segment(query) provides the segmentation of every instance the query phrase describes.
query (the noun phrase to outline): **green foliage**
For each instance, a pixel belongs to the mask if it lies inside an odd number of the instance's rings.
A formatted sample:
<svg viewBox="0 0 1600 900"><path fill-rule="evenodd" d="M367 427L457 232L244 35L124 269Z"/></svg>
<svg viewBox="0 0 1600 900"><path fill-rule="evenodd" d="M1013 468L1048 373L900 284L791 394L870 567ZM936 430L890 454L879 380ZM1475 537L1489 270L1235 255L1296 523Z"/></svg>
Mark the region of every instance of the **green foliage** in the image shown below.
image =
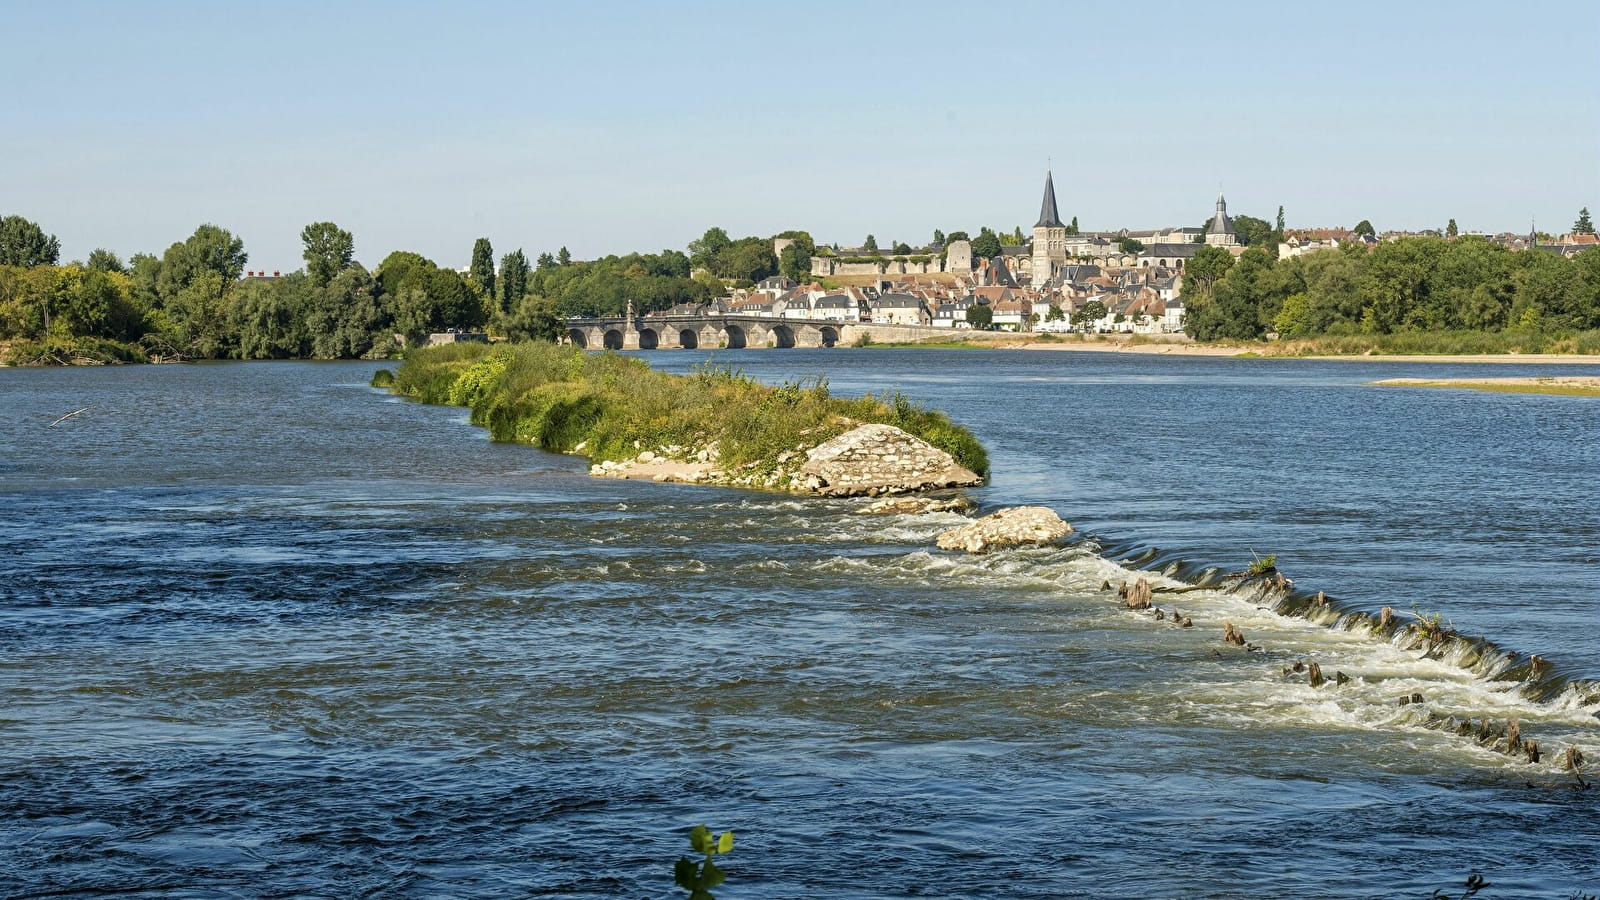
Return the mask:
<svg viewBox="0 0 1600 900"><path fill-rule="evenodd" d="M867 348L873 346L875 342L870 332L862 330L856 337L852 345L854 348Z"/></svg>
<svg viewBox="0 0 1600 900"><path fill-rule="evenodd" d="M986 304L974 303L966 309L964 316L966 322L973 328L979 330L987 330L993 325L993 309Z"/></svg>
<svg viewBox="0 0 1600 900"><path fill-rule="evenodd" d="M520 248L503 256L501 260L500 273L501 296L500 309L504 311L512 311L517 309L527 293L530 275L530 267L526 256ZM493 281L491 279L489 291L493 296Z"/></svg>
<svg viewBox="0 0 1600 900"><path fill-rule="evenodd" d="M1459 231L1457 223L1454 218L1449 218L1445 231L1446 237L1454 239L1459 235Z"/></svg>
<svg viewBox="0 0 1600 900"><path fill-rule="evenodd" d="M1369 220L1363 219L1351 230L1353 234L1359 236L1375 236L1376 232L1372 224Z"/></svg>
<svg viewBox="0 0 1600 900"><path fill-rule="evenodd" d="M164 304L170 304L196 281L209 276L208 282L220 297L238 280L248 259L242 241L227 230L213 224L203 224L185 241L171 245L163 255L156 287Z"/></svg>
<svg viewBox="0 0 1600 900"><path fill-rule="evenodd" d="M1247 215L1237 215L1232 218L1236 235L1240 243L1246 246L1266 247L1275 244L1273 226L1269 223L1262 219ZM1276 256L1275 246L1272 255Z"/></svg>
<svg viewBox="0 0 1600 900"><path fill-rule="evenodd" d="M891 253L898 255L906 255L912 253L912 248L907 244L903 242L894 243Z"/></svg>
<svg viewBox="0 0 1600 900"><path fill-rule="evenodd" d="M317 287L325 286L338 274L351 265L353 258L353 235L331 222L319 222L306 225L301 233L306 270Z"/></svg>
<svg viewBox="0 0 1600 900"><path fill-rule="evenodd" d="M471 280L490 298L496 297L496 276L492 244L486 236L475 239L472 251L469 271ZM500 308L510 304L509 301ZM516 299L521 299L519 294Z"/></svg>
<svg viewBox="0 0 1600 900"><path fill-rule="evenodd" d="M725 879L725 873L715 862L716 857L730 853L734 845L734 833L729 831L713 836L704 825L697 825L690 831L690 845L693 852L704 855L704 859L699 864L687 857L681 857L675 865L675 884L689 891L689 900L716 900L710 890L722 884Z"/></svg>
<svg viewBox="0 0 1600 900"><path fill-rule="evenodd" d="M1246 570L1246 574L1252 576L1270 573L1276 570L1276 565L1277 557L1274 553L1263 557L1254 557L1252 563Z"/></svg>
<svg viewBox="0 0 1600 900"><path fill-rule="evenodd" d="M1139 241L1130 237L1123 237L1118 239L1118 245L1121 251L1126 254L1136 254L1142 252L1146 249L1146 245Z"/></svg>
<svg viewBox="0 0 1600 900"><path fill-rule="evenodd" d="M1066 233L1069 235L1076 235L1081 234L1077 217L1073 216L1071 220L1066 227Z"/></svg>
<svg viewBox="0 0 1600 900"><path fill-rule="evenodd" d="M1576 234L1595 234L1595 227L1587 207L1582 207L1580 212L1572 228L1572 232Z"/></svg>
<svg viewBox="0 0 1600 900"><path fill-rule="evenodd" d="M803 281L810 275L810 255L798 243L784 248L779 259L779 274L797 282Z"/></svg>
<svg viewBox="0 0 1600 900"><path fill-rule="evenodd" d="M39 225L19 215L0 217L0 266L30 267L56 264L59 259L59 241L55 236L46 234Z"/></svg>
<svg viewBox="0 0 1600 900"><path fill-rule="evenodd" d="M892 423L951 453L962 465L985 475L988 460L976 438L939 412L923 409L903 400L882 401L869 396L853 400L832 397L824 380L793 382L773 389L726 369L701 369L684 378L655 372L639 359L610 353L594 354L555 344L529 343L516 345L453 344L411 352L394 378L393 390L426 403L471 405L473 421L486 426L495 440L530 443L555 452L569 452L583 444L585 454L596 461L632 458L640 448L718 446L722 465L771 467L779 454L802 445L811 446L848 429L850 421Z"/></svg>
<svg viewBox="0 0 1600 900"><path fill-rule="evenodd" d="M385 368L376 370L370 382L370 386L378 388L386 388L390 387L394 384L395 378L393 371Z"/></svg>
<svg viewBox="0 0 1600 900"><path fill-rule="evenodd" d="M978 237L972 240L972 252L974 259L983 258L992 258L1000 255L1002 251L1001 243L997 235L987 227L982 227Z"/></svg>
<svg viewBox="0 0 1600 900"><path fill-rule="evenodd" d="M1108 311L1104 303L1098 300L1090 300L1081 305L1072 314L1072 323L1081 328L1089 326L1103 319L1107 315Z"/></svg>
<svg viewBox="0 0 1600 900"><path fill-rule="evenodd" d="M91 252L86 263L86 268L96 271L107 272L125 273L126 269L121 259L112 251L102 248L97 248Z"/></svg>
<svg viewBox="0 0 1600 900"><path fill-rule="evenodd" d="M880 251L874 235L868 234L862 245L862 250L870 255L875 255Z"/></svg>

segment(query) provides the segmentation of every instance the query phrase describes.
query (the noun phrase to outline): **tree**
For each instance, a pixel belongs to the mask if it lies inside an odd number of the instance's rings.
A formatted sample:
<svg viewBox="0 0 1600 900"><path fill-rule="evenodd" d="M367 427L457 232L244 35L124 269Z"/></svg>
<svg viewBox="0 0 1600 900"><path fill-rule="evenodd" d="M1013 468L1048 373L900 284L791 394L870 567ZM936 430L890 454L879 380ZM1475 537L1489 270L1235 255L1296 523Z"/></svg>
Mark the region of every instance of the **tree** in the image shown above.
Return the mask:
<svg viewBox="0 0 1600 900"><path fill-rule="evenodd" d="M779 257L779 274L794 281L798 282L810 275L810 256L796 243L785 247Z"/></svg>
<svg viewBox="0 0 1600 900"><path fill-rule="evenodd" d="M1045 318L1045 322L1058 321L1063 321L1066 315L1058 304L1050 303Z"/></svg>
<svg viewBox="0 0 1600 900"><path fill-rule="evenodd" d="M814 240L808 231L801 230L787 230L776 235L774 238L792 240L808 257L816 252L816 246Z"/></svg>
<svg viewBox="0 0 1600 900"><path fill-rule="evenodd" d="M992 258L1001 255L1001 244L996 234L987 227L982 227L978 237L972 240L972 251L974 258Z"/></svg>
<svg viewBox="0 0 1600 900"><path fill-rule="evenodd" d="M1081 234L1077 217L1073 216L1066 228L1066 233L1070 235L1076 235Z"/></svg>
<svg viewBox="0 0 1600 900"><path fill-rule="evenodd" d="M1374 228L1368 219L1363 219L1352 229L1352 233L1359 236L1364 236L1375 237L1376 233Z"/></svg>
<svg viewBox="0 0 1600 900"><path fill-rule="evenodd" d="M879 249L874 235L868 234L862 248L868 255L874 255L878 253Z"/></svg>
<svg viewBox="0 0 1600 900"><path fill-rule="evenodd" d="M934 229L933 234L933 246L943 246L946 242L946 236L940 229Z"/></svg>
<svg viewBox="0 0 1600 900"><path fill-rule="evenodd" d="M1452 239L1456 238L1459 234L1457 223L1454 218L1450 218L1447 224L1445 231L1446 237Z"/></svg>
<svg viewBox="0 0 1600 900"><path fill-rule="evenodd" d="M1136 254L1142 252L1146 249L1146 245L1139 241L1130 237L1124 237L1118 238L1118 245L1122 252L1126 254Z"/></svg>
<svg viewBox="0 0 1600 900"><path fill-rule="evenodd" d="M548 252L541 252L537 259L537 269L542 270L553 268L556 264L554 256Z"/></svg>
<svg viewBox="0 0 1600 900"><path fill-rule="evenodd" d="M569 266L572 262L572 257L567 247L563 246L558 251L556 259L559 266Z"/></svg>
<svg viewBox="0 0 1600 900"><path fill-rule="evenodd" d="M489 298L495 298L496 278L492 245L487 237L479 237L474 243L471 256L470 275L473 281L483 289ZM509 307L509 303L501 308Z"/></svg>
<svg viewBox="0 0 1600 900"><path fill-rule="evenodd" d="M1284 208L1281 204L1278 208L1275 226L1275 234L1278 239L1281 240L1285 231L1285 215Z"/></svg>
<svg viewBox="0 0 1600 900"><path fill-rule="evenodd" d="M513 341L534 340L553 341L563 332L562 322L556 312L555 304L550 299L531 294L522 298L512 309L506 321L506 336Z"/></svg>
<svg viewBox="0 0 1600 900"><path fill-rule="evenodd" d="M529 264L523 251L519 249L502 257L500 268L501 272L500 279L502 294L501 309L510 312L517 310L527 292L529 273Z"/></svg>
<svg viewBox="0 0 1600 900"><path fill-rule="evenodd" d="M1264 247L1273 244L1272 238L1273 232L1271 224L1261 219L1246 215L1233 216L1234 229L1240 243L1246 246L1259 246Z"/></svg>
<svg viewBox="0 0 1600 900"><path fill-rule="evenodd" d="M906 255L912 253L912 248L907 244L903 242L897 242L893 244L893 254L898 255Z"/></svg>
<svg viewBox="0 0 1600 900"><path fill-rule="evenodd" d="M1576 234L1595 234L1595 227L1591 219L1588 209L1585 207L1580 209L1579 215L1572 228L1572 232Z"/></svg>
<svg viewBox="0 0 1600 900"><path fill-rule="evenodd" d="M688 249L692 267L714 271L717 258L733 243L725 230L719 227L712 227L707 230L699 240L689 242Z"/></svg>
<svg viewBox="0 0 1600 900"><path fill-rule="evenodd" d="M86 267L92 271L125 273L126 269L121 259L112 251L102 248L98 248L90 253Z"/></svg>
<svg viewBox="0 0 1600 900"><path fill-rule="evenodd" d="M163 256L157 288L164 302L170 304L176 296L197 279L206 274L216 274L220 281L219 296L225 295L230 287L237 282L248 259L241 240L219 226L207 223L198 227L192 236L183 242L171 245Z"/></svg>
<svg viewBox="0 0 1600 900"><path fill-rule="evenodd" d="M353 235L331 222L318 222L306 225L301 232L306 269L316 287L324 287L338 274L350 265L353 259Z"/></svg>
<svg viewBox="0 0 1600 900"><path fill-rule="evenodd" d="M20 216L13 215L0 218L0 265L20 266L25 268L46 265L57 265L59 258L59 240L53 235L48 235L35 223Z"/></svg>
<svg viewBox="0 0 1600 900"><path fill-rule="evenodd" d="M1086 329L1094 323L1099 321L1107 315L1107 309L1101 300L1089 300L1080 306L1072 315L1072 321L1074 325Z"/></svg>
<svg viewBox="0 0 1600 900"><path fill-rule="evenodd" d="M946 245L958 241L970 241L970 237L968 233L964 231L954 231L946 235Z"/></svg>
<svg viewBox="0 0 1600 900"><path fill-rule="evenodd" d="M979 330L987 330L992 326L993 318L993 311L987 304L975 303L968 307L965 313L965 320L973 328Z"/></svg>

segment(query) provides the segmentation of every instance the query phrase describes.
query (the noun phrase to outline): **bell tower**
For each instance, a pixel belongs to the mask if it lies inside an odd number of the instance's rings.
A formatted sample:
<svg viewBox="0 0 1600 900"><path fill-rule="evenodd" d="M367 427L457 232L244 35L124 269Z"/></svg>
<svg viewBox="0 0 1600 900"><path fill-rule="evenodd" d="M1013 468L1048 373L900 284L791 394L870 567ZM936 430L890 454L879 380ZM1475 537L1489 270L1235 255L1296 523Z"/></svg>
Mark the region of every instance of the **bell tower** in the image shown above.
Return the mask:
<svg viewBox="0 0 1600 900"><path fill-rule="evenodd" d="M1053 183L1053 174L1048 170L1039 219L1033 229L1032 262L1032 285L1036 290L1049 281L1066 262L1066 227L1060 220Z"/></svg>

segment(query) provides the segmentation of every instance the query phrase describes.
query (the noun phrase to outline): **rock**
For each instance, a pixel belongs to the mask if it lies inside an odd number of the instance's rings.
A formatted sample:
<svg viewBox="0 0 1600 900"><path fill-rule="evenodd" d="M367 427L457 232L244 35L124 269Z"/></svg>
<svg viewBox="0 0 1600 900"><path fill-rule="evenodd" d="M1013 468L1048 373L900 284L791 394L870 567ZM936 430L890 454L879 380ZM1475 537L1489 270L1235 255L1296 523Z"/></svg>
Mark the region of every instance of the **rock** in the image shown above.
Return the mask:
<svg viewBox="0 0 1600 900"><path fill-rule="evenodd" d="M651 451L643 451L636 458L637 462L647 464L656 461L657 455Z"/></svg>
<svg viewBox="0 0 1600 900"><path fill-rule="evenodd" d="M950 455L894 426L879 424L862 425L808 450L800 473L815 481L817 493L827 496L866 496L980 485L982 477L956 463Z"/></svg>
<svg viewBox="0 0 1600 900"><path fill-rule="evenodd" d="M963 512L972 508L974 503L963 498L941 499L925 497L898 497L879 500L855 510L856 514L871 515L915 515L945 512Z"/></svg>
<svg viewBox="0 0 1600 900"><path fill-rule="evenodd" d="M1071 526L1060 518L1054 511L1044 507L1017 507L1000 511L939 535L936 542L940 549L981 553L991 549L1030 544L1043 544L1061 539L1072 532Z"/></svg>

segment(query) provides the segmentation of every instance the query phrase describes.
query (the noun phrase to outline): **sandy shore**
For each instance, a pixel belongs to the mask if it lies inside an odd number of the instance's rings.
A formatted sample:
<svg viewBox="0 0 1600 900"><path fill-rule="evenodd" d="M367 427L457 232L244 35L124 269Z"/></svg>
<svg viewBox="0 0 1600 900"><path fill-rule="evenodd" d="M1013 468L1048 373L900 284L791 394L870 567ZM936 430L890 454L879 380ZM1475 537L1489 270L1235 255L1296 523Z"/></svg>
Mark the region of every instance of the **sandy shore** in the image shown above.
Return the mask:
<svg viewBox="0 0 1600 900"><path fill-rule="evenodd" d="M1548 377L1498 377L1467 379L1440 379L1404 378L1380 380L1368 383L1382 386L1471 389L1475 390L1508 393L1528 393L1573 396L1591 396L1600 397L1600 376L1552 376Z"/></svg>
<svg viewBox="0 0 1600 900"><path fill-rule="evenodd" d="M1264 359L1296 359L1328 361L1422 363L1558 364L1585 365L1600 365L1600 356L1571 354L1482 354L1460 355L1337 355L1273 356L1266 352L1270 347L1252 348L1226 345L1152 341L1135 343L1122 340L1044 342L1021 338L1014 340L998 340L973 345L999 349L1082 352L1100 352L1201 357L1234 357L1247 356Z"/></svg>

